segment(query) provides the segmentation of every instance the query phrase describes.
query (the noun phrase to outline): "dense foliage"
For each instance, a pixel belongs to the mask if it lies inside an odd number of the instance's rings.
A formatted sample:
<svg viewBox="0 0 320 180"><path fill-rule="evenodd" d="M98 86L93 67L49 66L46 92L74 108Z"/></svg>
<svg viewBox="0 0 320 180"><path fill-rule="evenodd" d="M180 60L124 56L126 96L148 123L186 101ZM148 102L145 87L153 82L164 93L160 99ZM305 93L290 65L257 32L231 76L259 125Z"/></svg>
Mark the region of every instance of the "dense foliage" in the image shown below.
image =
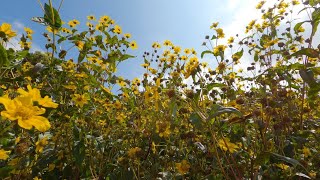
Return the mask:
<svg viewBox="0 0 320 180"><path fill-rule="evenodd" d="M18 35L9 24L3 23L0 27L0 177L4 179L77 179L81 178L108 179L256 179L297 179L301 178L320 179L320 135L320 113L319 98L320 84L319 47L316 36L320 18L320 0L299 1L295 0L289 1L281 0L271 7L265 7L265 1L261 1L256 8L262 11L261 19L251 21L246 28L245 37L238 36L226 38L222 28L216 22L210 27L214 33L203 43L207 50L199 54L192 48L182 49L168 40L161 44L156 42L152 46L143 56L145 72L141 77L130 80L117 76L116 72L119 62L135 57L127 53L137 48L137 43L130 40L132 35L123 33L121 28L108 16L103 16L97 19L93 16L88 16L87 31L80 31L76 29L80 22L76 19L64 24L59 15L59 10L55 9L50 1L42 6L44 14L42 18L32 19L47 26L45 52L30 53L33 31L27 27L21 38L21 51L6 47L10 40ZM216 62L216 67L209 67L208 63L199 60L205 56ZM294 18L300 13L306 13L308 18L301 22ZM74 58L66 59L71 54ZM69 47L65 49L57 47Z"/></svg>

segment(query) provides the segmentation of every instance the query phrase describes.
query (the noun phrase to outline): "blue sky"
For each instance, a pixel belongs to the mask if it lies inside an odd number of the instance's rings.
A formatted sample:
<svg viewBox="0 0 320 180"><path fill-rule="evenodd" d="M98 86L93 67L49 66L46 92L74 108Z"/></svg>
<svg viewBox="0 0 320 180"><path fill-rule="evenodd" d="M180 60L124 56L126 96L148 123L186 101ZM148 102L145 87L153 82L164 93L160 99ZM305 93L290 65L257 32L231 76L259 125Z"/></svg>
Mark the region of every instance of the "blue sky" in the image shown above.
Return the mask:
<svg viewBox="0 0 320 180"><path fill-rule="evenodd" d="M201 46L205 36L213 33L209 28L212 23L219 21L221 26L225 31L227 37L243 32L247 23L252 19L257 18L258 11L254 9L259 0L203 0L199 1L191 0L160 0L162 1L149 0L65 0L61 9L60 14L64 21L68 21L75 18L80 20L82 26L85 26L86 16L92 14L98 17L102 15L108 15L113 19L122 27L123 32L127 32L132 34L132 39L136 40L139 46L138 50L132 53L138 57L121 64L119 70L119 74L129 79L140 76L143 72L143 68L139 65L143 63L142 55L144 51L151 50L151 44L156 41L161 42L168 39L172 41L175 45L179 45L183 48L195 48L199 54L205 49ZM43 14L37 0L12 0L2 2L0 12L0 23L5 22L11 23L16 30L22 32L24 26L28 26L35 31L34 40L34 49L44 49L45 40L41 35L44 31L44 27L31 21L31 17L42 16ZM52 0L57 6L61 0ZM210 59L205 60L211 64ZM43 3L48 1L41 0Z"/></svg>

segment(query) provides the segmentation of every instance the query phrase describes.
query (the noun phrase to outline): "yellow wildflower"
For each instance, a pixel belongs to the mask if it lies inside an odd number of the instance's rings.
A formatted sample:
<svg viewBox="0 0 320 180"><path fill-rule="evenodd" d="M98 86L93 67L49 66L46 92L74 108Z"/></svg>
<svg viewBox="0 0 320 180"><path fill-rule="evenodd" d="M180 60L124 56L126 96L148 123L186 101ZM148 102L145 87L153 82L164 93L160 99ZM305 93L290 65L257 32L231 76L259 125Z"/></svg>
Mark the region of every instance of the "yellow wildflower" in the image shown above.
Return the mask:
<svg viewBox="0 0 320 180"><path fill-rule="evenodd" d="M0 149L0 160L5 160L9 158L9 155L7 155L11 152L10 151L6 151L2 149Z"/></svg>
<svg viewBox="0 0 320 180"><path fill-rule="evenodd" d="M304 155L304 157L306 157L311 156L311 152L310 149L304 146L302 150L302 151Z"/></svg>
<svg viewBox="0 0 320 180"><path fill-rule="evenodd" d="M115 25L113 31L114 33L121 34L122 32L122 30L120 26L119 25Z"/></svg>
<svg viewBox="0 0 320 180"><path fill-rule="evenodd" d="M86 104L88 103L89 97L88 98L87 94L81 94L83 95L79 94L74 94L72 98L72 99L75 103L76 105L82 107Z"/></svg>
<svg viewBox="0 0 320 180"><path fill-rule="evenodd" d="M129 149L127 153L130 158L134 158L138 156L137 155L140 151L141 153L141 148L137 147Z"/></svg>
<svg viewBox="0 0 320 180"><path fill-rule="evenodd" d="M219 28L215 29L217 33L217 38L224 38L225 36L225 35L222 28Z"/></svg>
<svg viewBox="0 0 320 180"><path fill-rule="evenodd" d="M24 27L24 31L28 34L33 34L33 30L27 27Z"/></svg>
<svg viewBox="0 0 320 180"><path fill-rule="evenodd" d="M86 19L91 20L96 20L95 16L91 15L90 15L86 17L88 18Z"/></svg>
<svg viewBox="0 0 320 180"><path fill-rule="evenodd" d="M130 44L131 49L135 50L136 49L138 48L136 41L132 41Z"/></svg>
<svg viewBox="0 0 320 180"><path fill-rule="evenodd" d="M239 146L229 141L231 140L228 138L223 138L218 141L218 145L221 149L225 151L230 151L228 152L233 153L237 151L238 148L239 150Z"/></svg>
<svg viewBox="0 0 320 180"><path fill-rule="evenodd" d="M48 144L48 140L47 137L45 137L40 140L36 142L36 152L42 153L43 152L43 148Z"/></svg>
<svg viewBox="0 0 320 180"><path fill-rule="evenodd" d="M158 49L156 48L161 48L161 45L159 43L155 42L152 44L152 45L153 48Z"/></svg>
<svg viewBox="0 0 320 180"><path fill-rule="evenodd" d="M11 26L11 25L7 23L3 23L0 27L0 36L2 38L6 41L13 37L15 37L17 35L15 31L12 31ZM2 34L4 34L4 37L1 35Z"/></svg>
<svg viewBox="0 0 320 180"><path fill-rule="evenodd" d="M234 37L230 37L228 40L228 44L232 44L234 41Z"/></svg>
<svg viewBox="0 0 320 180"><path fill-rule="evenodd" d="M73 28L80 24L81 23L77 20L76 19L69 21L68 24L71 28Z"/></svg>
<svg viewBox="0 0 320 180"><path fill-rule="evenodd" d="M6 110L1 112L1 116L2 116L12 121L17 120L19 126L26 129L30 129L34 126L37 130L42 131L42 132L47 130L50 128L50 124L47 118L38 115L41 115L45 113L45 109L44 108L40 108L36 106L33 106L33 101L31 96L19 96L12 100L6 96L3 97L0 97L0 103L3 104Z"/></svg>
<svg viewBox="0 0 320 180"><path fill-rule="evenodd" d="M187 173L188 173L189 169L190 169L190 165L188 161L186 160L182 160L181 163L175 163L177 169L179 173L183 175Z"/></svg>
<svg viewBox="0 0 320 180"><path fill-rule="evenodd" d="M53 108L57 108L58 106L58 104L53 102L52 99L47 96L46 96L43 98L41 97L40 90L36 88L32 88L29 84L27 87L27 88L29 92L26 91L21 88L18 89L19 94L22 96L27 96L31 97L32 101L34 101L38 102L38 104L44 107Z"/></svg>
<svg viewBox="0 0 320 180"><path fill-rule="evenodd" d="M219 23L217 22L213 23L210 27L210 29L216 28L217 27Z"/></svg>
<svg viewBox="0 0 320 180"><path fill-rule="evenodd" d="M131 34L130 33L126 33L125 35L124 33L124 37L128 39L131 38Z"/></svg>

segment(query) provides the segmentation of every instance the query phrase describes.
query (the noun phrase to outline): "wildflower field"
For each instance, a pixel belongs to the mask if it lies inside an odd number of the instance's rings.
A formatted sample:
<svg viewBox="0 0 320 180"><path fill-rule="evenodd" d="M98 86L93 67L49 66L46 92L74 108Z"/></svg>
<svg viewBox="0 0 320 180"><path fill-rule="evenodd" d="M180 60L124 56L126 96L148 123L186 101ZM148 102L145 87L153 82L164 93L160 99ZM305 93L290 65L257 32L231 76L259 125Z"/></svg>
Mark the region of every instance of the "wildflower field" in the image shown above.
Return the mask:
<svg viewBox="0 0 320 180"><path fill-rule="evenodd" d="M148 50L138 58L129 53L138 48L138 43L134 39L134 34L124 33L122 28L109 16L96 17L92 15L87 17L87 22L80 22L75 19L65 19L59 15L60 6L55 8L50 0L40 6L44 15L31 19L48 28L43 34L47 41L43 46L47 52L30 52L34 31L26 26L20 40L21 50L8 47L10 40L18 35L9 23L3 22L0 26L0 179L7 179L320 179L320 101L319 97L320 85L320 46L318 28L320 21L320 0L278 0L270 7L265 6L266 1L259 2L256 6L257 11L262 13L260 18L247 23L246 32L229 38L217 21L207 27L212 30L212 34L205 37L203 45L207 50L198 53L192 48L183 48L168 40L151 44ZM116 74L119 63L136 57L145 72L138 78L126 79ZM307 19L295 19L300 13L307 13ZM214 67L203 61L204 57L214 62ZM66 43L68 49L59 48ZM69 58L71 51L74 56Z"/></svg>

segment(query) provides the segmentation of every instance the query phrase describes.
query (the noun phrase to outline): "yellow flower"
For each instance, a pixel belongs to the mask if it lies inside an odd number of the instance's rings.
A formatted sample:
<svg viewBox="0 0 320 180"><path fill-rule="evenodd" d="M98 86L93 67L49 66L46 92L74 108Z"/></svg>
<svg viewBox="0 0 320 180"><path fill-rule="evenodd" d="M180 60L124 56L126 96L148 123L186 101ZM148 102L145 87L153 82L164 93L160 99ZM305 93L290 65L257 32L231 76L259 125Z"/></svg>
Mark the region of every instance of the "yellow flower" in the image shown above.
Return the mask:
<svg viewBox="0 0 320 180"><path fill-rule="evenodd" d="M136 41L132 41L130 44L131 49L135 50L136 49L138 48Z"/></svg>
<svg viewBox="0 0 320 180"><path fill-rule="evenodd" d="M265 0L261 0L263 1L260 1L256 7L256 9L261 9L263 5L264 5L266 1Z"/></svg>
<svg viewBox="0 0 320 180"><path fill-rule="evenodd" d="M163 46L172 46L173 45L171 41L169 40L165 40L163 44L165 45Z"/></svg>
<svg viewBox="0 0 320 180"><path fill-rule="evenodd" d="M190 165L188 161L184 160L182 160L181 163L175 163L177 169L179 173L183 175L187 173L188 173L189 169L190 169Z"/></svg>
<svg viewBox="0 0 320 180"><path fill-rule="evenodd" d="M135 158L137 154L138 153L142 150L140 149L142 148L137 147L129 149L127 153L130 158Z"/></svg>
<svg viewBox="0 0 320 180"><path fill-rule="evenodd" d="M31 48L31 44L33 43L29 42L24 42L20 41L19 43L21 48L24 49L30 49Z"/></svg>
<svg viewBox="0 0 320 180"><path fill-rule="evenodd" d="M210 29L216 28L217 27L219 23L217 22L213 23L210 27Z"/></svg>
<svg viewBox="0 0 320 180"><path fill-rule="evenodd" d="M9 158L9 155L7 155L11 152L10 151L6 151L2 149L0 149L0 160L5 160Z"/></svg>
<svg viewBox="0 0 320 180"><path fill-rule="evenodd" d="M283 170L286 170L290 167L287 165L282 163L280 164L276 164L276 166Z"/></svg>
<svg viewBox="0 0 320 180"><path fill-rule="evenodd" d="M96 20L95 16L91 15L90 15L86 17L88 18L86 19L91 20Z"/></svg>
<svg viewBox="0 0 320 180"><path fill-rule="evenodd" d="M221 53L219 52L224 52L226 48L226 46L224 45L219 45L215 47L213 51L214 55L217 56Z"/></svg>
<svg viewBox="0 0 320 180"><path fill-rule="evenodd" d="M27 88L29 92L26 91L21 88L18 89L18 93L22 96L27 96L31 97L32 101L34 101L38 102L38 104L44 107L53 108L57 108L58 106L58 104L53 102L52 99L47 96L46 96L43 98L41 97L40 90L36 88L32 88L29 84L27 87Z"/></svg>
<svg viewBox="0 0 320 180"><path fill-rule="evenodd" d="M224 38L225 36L224 31L223 33L223 29L219 28L216 29L217 34L217 38Z"/></svg>
<svg viewBox="0 0 320 180"><path fill-rule="evenodd" d="M40 140L36 142L36 152L42 153L43 152L43 148L48 144L48 140L47 137L45 137Z"/></svg>
<svg viewBox="0 0 320 180"><path fill-rule="evenodd" d="M234 41L234 37L230 37L228 40L228 44L232 44Z"/></svg>
<svg viewBox="0 0 320 180"><path fill-rule="evenodd" d="M12 31L11 26L11 25L7 23L4 23L0 26L0 37L4 39L5 41L10 39L11 38L16 36L17 35L15 31ZM4 37L1 35L2 34L4 34Z"/></svg>
<svg viewBox="0 0 320 180"><path fill-rule="evenodd" d="M87 94L81 94L83 95L79 94L74 94L72 98L72 99L75 103L76 105L82 107L86 104L88 103L89 97L88 98Z"/></svg>
<svg viewBox="0 0 320 180"><path fill-rule="evenodd" d="M51 33L57 34L59 31L58 29L52 29L52 27L48 26L47 26L46 30Z"/></svg>
<svg viewBox="0 0 320 180"><path fill-rule="evenodd" d="M218 145L221 149L225 151L229 151L231 153L238 151L236 150L239 149L239 146L229 141L231 140L228 138L222 138L224 139L220 139L218 142Z"/></svg>
<svg viewBox="0 0 320 180"><path fill-rule="evenodd" d="M158 49L156 48L161 48L161 45L159 43L155 42L152 44L152 45L153 48Z"/></svg>
<svg viewBox="0 0 320 180"><path fill-rule="evenodd" d="M80 24L81 23L77 20L76 19L69 21L68 24L71 28L73 28Z"/></svg>
<svg viewBox="0 0 320 180"><path fill-rule="evenodd" d="M113 31L114 33L121 34L122 32L122 30L120 26L119 25L115 25Z"/></svg>
<svg viewBox="0 0 320 180"><path fill-rule="evenodd" d="M191 50L187 48L185 50L184 48L184 53L188 55L189 54L191 53Z"/></svg>
<svg viewBox="0 0 320 180"><path fill-rule="evenodd" d="M123 35L125 36L123 37L127 38L131 38L131 34L129 33L127 33Z"/></svg>
<svg viewBox="0 0 320 180"><path fill-rule="evenodd" d="M161 137L169 137L171 132L170 131L170 125L168 123L164 122L159 122L159 120L156 124L156 131L159 135Z"/></svg>
<svg viewBox="0 0 320 180"><path fill-rule="evenodd" d="M75 44L79 50L82 50L84 46L84 42L80 41L76 41Z"/></svg>
<svg viewBox="0 0 320 180"><path fill-rule="evenodd" d="M297 5L301 3L297 0L292 0L292 4L295 5Z"/></svg>
<svg viewBox="0 0 320 180"><path fill-rule="evenodd" d="M23 128L27 129L31 129L34 126L37 130L42 131L42 132L47 130L50 128L50 124L47 118L38 115L41 115L45 113L45 109L44 108L40 108L36 106L33 106L33 102L31 96L19 96L12 100L6 96L3 97L0 97L0 103L3 104L6 110L1 112L1 116L2 116L12 121L17 120L18 120L18 125Z"/></svg>
<svg viewBox="0 0 320 180"><path fill-rule="evenodd" d="M304 155L304 157L307 157L311 155L310 149L304 146L302 150L302 151Z"/></svg>
<svg viewBox="0 0 320 180"><path fill-rule="evenodd" d="M110 17L105 15L106 16L101 16L99 22L108 23L108 22L110 19Z"/></svg>
<svg viewBox="0 0 320 180"><path fill-rule="evenodd" d="M175 54L177 54L181 51L181 47L177 46L174 46L173 49Z"/></svg>
<svg viewBox="0 0 320 180"><path fill-rule="evenodd" d="M24 31L28 34L33 34L33 30L27 27L24 27Z"/></svg>

